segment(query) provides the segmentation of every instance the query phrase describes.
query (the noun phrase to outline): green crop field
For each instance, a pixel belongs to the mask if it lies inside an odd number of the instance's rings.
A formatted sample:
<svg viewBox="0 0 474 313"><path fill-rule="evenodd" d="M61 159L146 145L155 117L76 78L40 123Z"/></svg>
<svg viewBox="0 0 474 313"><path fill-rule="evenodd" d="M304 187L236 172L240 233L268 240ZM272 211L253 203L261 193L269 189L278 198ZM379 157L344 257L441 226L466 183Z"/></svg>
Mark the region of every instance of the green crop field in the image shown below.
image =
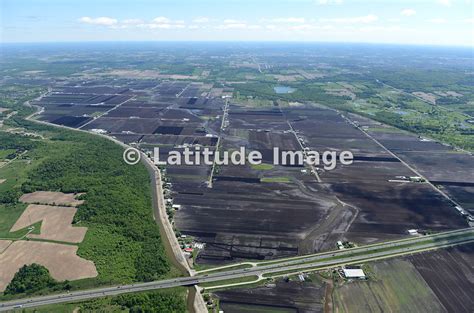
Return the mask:
<svg viewBox="0 0 474 313"><path fill-rule="evenodd" d="M373 267L375 278L368 281L362 281L344 282L343 285L336 287L334 294L334 301L335 306L339 312L385 312L389 311L396 312L443 312L443 308L434 294L422 277L410 262L402 260L391 260L374 263Z"/></svg>

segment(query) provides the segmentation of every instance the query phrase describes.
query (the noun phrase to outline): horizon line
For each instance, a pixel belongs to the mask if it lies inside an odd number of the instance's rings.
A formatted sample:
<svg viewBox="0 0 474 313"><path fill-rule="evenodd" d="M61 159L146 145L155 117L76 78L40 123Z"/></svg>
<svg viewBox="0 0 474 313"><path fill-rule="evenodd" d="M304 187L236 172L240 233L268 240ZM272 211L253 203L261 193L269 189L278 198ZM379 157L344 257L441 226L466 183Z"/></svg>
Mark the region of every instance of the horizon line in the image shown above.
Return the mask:
<svg viewBox="0 0 474 313"><path fill-rule="evenodd" d="M116 40L86 40L82 41L46 41L4 42L0 41L0 45L20 45L33 44L37 45L46 44L79 44L102 43L106 44L119 43L217 43L221 44L230 43L243 43L278 44L333 44L356 45L376 45L399 46L431 47L458 48L467 48L474 49L474 42L472 45L452 44L417 43L378 42L367 42L359 41L361 42L341 41L316 41L286 40L282 41L258 40L122 40L124 41Z"/></svg>

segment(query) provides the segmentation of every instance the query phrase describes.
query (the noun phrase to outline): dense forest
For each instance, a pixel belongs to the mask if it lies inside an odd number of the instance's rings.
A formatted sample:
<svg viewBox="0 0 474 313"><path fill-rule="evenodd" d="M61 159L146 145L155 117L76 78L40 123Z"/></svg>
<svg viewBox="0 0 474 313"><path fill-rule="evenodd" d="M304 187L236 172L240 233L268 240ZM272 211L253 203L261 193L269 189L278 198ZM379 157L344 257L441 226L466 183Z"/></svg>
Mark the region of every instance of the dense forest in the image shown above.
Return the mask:
<svg viewBox="0 0 474 313"><path fill-rule="evenodd" d="M162 290L147 292L128 294L111 297L101 298L95 299L80 303L74 304L69 304L62 306L58 306L50 307L55 310L71 311L79 307L84 312L126 312L137 313L141 312L154 313L163 313L161 312L177 313L186 312L184 289L173 289L169 290ZM39 310L39 312L50 312L49 308L44 308L44 310Z"/></svg>
<svg viewBox="0 0 474 313"><path fill-rule="evenodd" d="M155 222L152 215L150 180L147 170L142 164L133 166L125 164L122 158L123 148L109 140L88 134L56 129L28 122L21 122L30 132L48 133L48 139L42 140L0 132L2 149L13 149L28 150L28 156L32 165L22 169L20 184L14 188L0 189L0 205L14 206L22 194L37 191L81 192L85 203L79 206L74 222L88 228L84 241L79 244L78 255L95 263L99 274L96 278L70 282L67 287L73 289L111 284L123 284L138 281L148 281L170 276L171 267L166 257L158 226ZM42 270L35 267L23 269L5 295L11 295L19 293L64 289L63 285L59 286L48 280ZM25 277L41 270L41 285L24 283Z"/></svg>
<svg viewBox="0 0 474 313"><path fill-rule="evenodd" d="M108 140L81 133L75 133L63 130L51 140L67 143L68 149L59 154L51 155L28 175L28 179L22 186L22 193L44 190L86 193L82 196L86 202L80 206L74 220L89 228L85 240L80 246L78 254L86 259L93 260L99 272L98 280L102 283L122 283L153 280L163 276L170 270L161 241L158 227L152 217L151 194L149 176L143 165L129 166L122 161L122 148Z"/></svg>
<svg viewBox="0 0 474 313"><path fill-rule="evenodd" d="M4 293L8 295L9 294L30 293L41 290L46 288L50 288L54 287L57 283L50 275L49 271L44 267L40 265L34 263L30 265L25 265L17 272L12 280L7 287Z"/></svg>

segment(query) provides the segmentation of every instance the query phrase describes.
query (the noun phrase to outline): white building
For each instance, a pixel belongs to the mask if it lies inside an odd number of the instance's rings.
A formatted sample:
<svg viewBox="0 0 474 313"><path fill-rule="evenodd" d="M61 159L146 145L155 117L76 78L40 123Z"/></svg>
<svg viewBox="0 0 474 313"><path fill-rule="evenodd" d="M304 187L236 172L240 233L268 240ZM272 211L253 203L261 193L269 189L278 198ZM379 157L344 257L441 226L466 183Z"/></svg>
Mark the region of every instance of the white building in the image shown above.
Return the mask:
<svg viewBox="0 0 474 313"><path fill-rule="evenodd" d="M361 279L365 279L366 277L362 269L343 269L344 276L347 278L354 278Z"/></svg>

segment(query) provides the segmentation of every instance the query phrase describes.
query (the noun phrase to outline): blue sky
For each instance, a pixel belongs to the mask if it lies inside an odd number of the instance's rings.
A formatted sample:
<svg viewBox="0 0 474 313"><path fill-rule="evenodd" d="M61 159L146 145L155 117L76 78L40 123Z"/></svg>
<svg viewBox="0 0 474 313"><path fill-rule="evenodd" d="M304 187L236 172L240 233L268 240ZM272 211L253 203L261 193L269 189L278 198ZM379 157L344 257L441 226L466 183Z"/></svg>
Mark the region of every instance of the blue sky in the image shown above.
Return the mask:
<svg viewBox="0 0 474 313"><path fill-rule="evenodd" d="M78 41L233 41L306 41L423 44L474 46L474 0L380 0L376 1L358 0L163 0L76 0L0 0L0 41L5 42L55 42Z"/></svg>

